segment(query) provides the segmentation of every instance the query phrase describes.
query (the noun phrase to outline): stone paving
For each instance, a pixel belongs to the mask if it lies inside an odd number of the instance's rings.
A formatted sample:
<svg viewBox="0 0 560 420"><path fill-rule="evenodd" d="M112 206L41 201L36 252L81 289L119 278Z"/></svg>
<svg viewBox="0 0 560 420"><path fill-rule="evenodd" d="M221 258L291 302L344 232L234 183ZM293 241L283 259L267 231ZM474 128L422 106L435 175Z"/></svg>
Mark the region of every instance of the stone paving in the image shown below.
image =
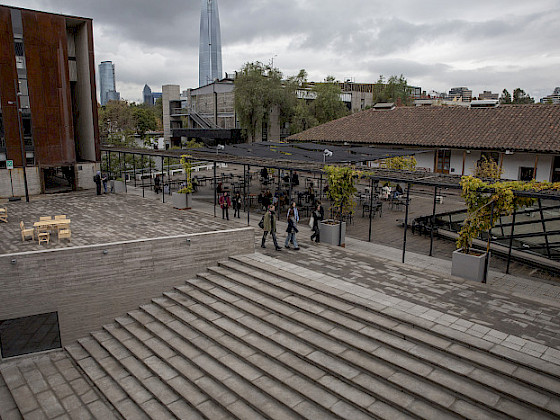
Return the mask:
<svg viewBox="0 0 560 420"><path fill-rule="evenodd" d="M185 211L174 209L170 202L163 205L154 200L145 199L133 194L120 195L112 194L96 196L94 190L74 193L33 197L29 204L24 201L7 203L9 223L1 223L2 238L0 242L0 254L43 250L47 249L78 246L175 235L221 230L228 227L224 223L210 215L193 210ZM28 240L22 242L19 222L24 221L26 228L32 227L33 223L39 220L39 216L51 216L63 214L71 218L72 241L64 240L59 241L54 233L49 244L39 244L35 241Z"/></svg>
<svg viewBox="0 0 560 420"><path fill-rule="evenodd" d="M0 366L0 419L22 419L21 415L26 419L109 419L118 418L115 414L110 405L84 377L64 351L61 350L2 362Z"/></svg>

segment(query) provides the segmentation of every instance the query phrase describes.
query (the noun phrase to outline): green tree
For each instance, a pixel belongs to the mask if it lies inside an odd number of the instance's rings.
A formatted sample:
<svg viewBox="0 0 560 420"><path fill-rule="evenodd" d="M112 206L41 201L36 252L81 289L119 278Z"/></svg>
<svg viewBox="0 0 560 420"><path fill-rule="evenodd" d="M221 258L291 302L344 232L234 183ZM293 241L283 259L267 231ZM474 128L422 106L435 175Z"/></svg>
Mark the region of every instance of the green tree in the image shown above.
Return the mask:
<svg viewBox="0 0 560 420"><path fill-rule="evenodd" d="M527 94L526 94L524 90L520 88L516 88L513 93L513 99L512 103L517 104L530 104L534 103L534 98L531 97Z"/></svg>
<svg viewBox="0 0 560 420"><path fill-rule="evenodd" d="M502 104L510 104L512 103L512 99L511 95L508 91L507 89L504 89L501 96L500 97L499 102Z"/></svg>
<svg viewBox="0 0 560 420"><path fill-rule="evenodd" d="M268 123L270 111L276 106L281 109L286 107L286 99L287 97L282 85L282 73L277 69L259 62L254 62L245 64L237 76L234 89L235 95L235 109L240 122L241 128L246 132L249 142L255 141L257 134L260 133L263 123Z"/></svg>
<svg viewBox="0 0 560 420"><path fill-rule="evenodd" d="M401 74L400 76L393 75L387 79L381 74L375 85L373 95L374 102L398 102L404 105L411 105L413 102L413 98L411 94L411 89L405 77Z"/></svg>
<svg viewBox="0 0 560 420"><path fill-rule="evenodd" d="M98 121L101 136L109 142L117 141L115 142L123 141L123 137L130 136L134 131L135 124L131 110L127 103L124 101L109 101L106 105L100 108Z"/></svg>
<svg viewBox="0 0 560 420"><path fill-rule="evenodd" d="M295 134L313 127L319 124L312 112L311 106L307 103L305 99L299 99L297 103L290 121L290 130L291 134Z"/></svg>
<svg viewBox="0 0 560 420"><path fill-rule="evenodd" d="M313 91L317 94L316 98L312 103L313 114L318 123L322 124L332 120L340 118L345 116L349 113L348 109L340 97L341 91L339 85L335 80L333 76L328 76L323 83L319 83L314 86Z"/></svg>
<svg viewBox="0 0 560 420"><path fill-rule="evenodd" d="M151 107L147 107L144 105L132 105L131 108L132 116L134 121L136 132L139 135L143 138L147 130L148 131L152 131L157 129L157 120L156 115Z"/></svg>

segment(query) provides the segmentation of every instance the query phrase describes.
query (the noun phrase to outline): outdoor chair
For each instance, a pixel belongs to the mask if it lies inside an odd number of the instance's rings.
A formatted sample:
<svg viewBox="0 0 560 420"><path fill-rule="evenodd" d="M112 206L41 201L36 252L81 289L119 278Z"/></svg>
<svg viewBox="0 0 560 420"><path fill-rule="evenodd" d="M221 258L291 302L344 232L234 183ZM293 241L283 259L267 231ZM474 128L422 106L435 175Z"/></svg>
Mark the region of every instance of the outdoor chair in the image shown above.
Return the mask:
<svg viewBox="0 0 560 420"><path fill-rule="evenodd" d="M52 217L50 216L40 216L39 221L51 221L52 219Z"/></svg>
<svg viewBox="0 0 560 420"><path fill-rule="evenodd" d="M71 230L68 228L63 228L65 229L60 229L58 233L58 237L59 241L62 239L66 239L71 240Z"/></svg>
<svg viewBox="0 0 560 420"><path fill-rule="evenodd" d="M8 219L7 208L3 207L0 207L0 221L8 223Z"/></svg>
<svg viewBox="0 0 560 420"><path fill-rule="evenodd" d="M47 242L45 243L49 244L50 238L50 233L47 231L39 231L37 235L39 245L40 244L43 242Z"/></svg>
<svg viewBox="0 0 560 420"><path fill-rule="evenodd" d="M34 237L34 229L32 228L25 228L24 223L23 221L20 221L20 225L21 231L22 241L24 242L26 238L31 238L33 241Z"/></svg>

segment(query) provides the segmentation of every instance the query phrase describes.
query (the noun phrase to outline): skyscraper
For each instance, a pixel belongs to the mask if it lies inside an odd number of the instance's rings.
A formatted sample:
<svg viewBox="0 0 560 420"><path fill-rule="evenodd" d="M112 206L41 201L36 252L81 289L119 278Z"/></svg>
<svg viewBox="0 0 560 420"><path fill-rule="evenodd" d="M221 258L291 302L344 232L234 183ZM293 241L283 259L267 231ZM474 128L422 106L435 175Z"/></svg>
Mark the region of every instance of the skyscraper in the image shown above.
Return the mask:
<svg viewBox="0 0 560 420"><path fill-rule="evenodd" d="M152 106L154 102L154 101L151 88L146 84L145 85L143 91L143 102L145 105Z"/></svg>
<svg viewBox="0 0 560 420"><path fill-rule="evenodd" d="M109 100L120 100L120 93L116 91L115 82L115 70L114 66L111 61L104 61L99 64L100 99L100 102L103 107Z"/></svg>
<svg viewBox="0 0 560 420"><path fill-rule="evenodd" d="M200 40L199 51L199 86L204 86L222 77L222 67L221 36L217 0L201 0Z"/></svg>

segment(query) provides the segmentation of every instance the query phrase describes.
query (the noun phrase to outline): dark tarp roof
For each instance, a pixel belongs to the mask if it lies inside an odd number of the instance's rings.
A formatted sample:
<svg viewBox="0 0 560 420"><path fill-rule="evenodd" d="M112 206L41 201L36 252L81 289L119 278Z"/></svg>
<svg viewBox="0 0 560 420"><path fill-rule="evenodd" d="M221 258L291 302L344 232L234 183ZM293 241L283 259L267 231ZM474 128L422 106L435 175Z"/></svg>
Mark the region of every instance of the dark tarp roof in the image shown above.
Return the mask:
<svg viewBox="0 0 560 420"><path fill-rule="evenodd" d="M288 143L260 142L258 143L225 145L223 149L218 150L218 153L228 155L240 157L251 157L324 163L342 163L372 161L398 156L408 156L424 152L422 151L407 149L390 149L370 147L360 147L327 145L314 143ZM324 156L325 148L332 152L332 156Z"/></svg>

